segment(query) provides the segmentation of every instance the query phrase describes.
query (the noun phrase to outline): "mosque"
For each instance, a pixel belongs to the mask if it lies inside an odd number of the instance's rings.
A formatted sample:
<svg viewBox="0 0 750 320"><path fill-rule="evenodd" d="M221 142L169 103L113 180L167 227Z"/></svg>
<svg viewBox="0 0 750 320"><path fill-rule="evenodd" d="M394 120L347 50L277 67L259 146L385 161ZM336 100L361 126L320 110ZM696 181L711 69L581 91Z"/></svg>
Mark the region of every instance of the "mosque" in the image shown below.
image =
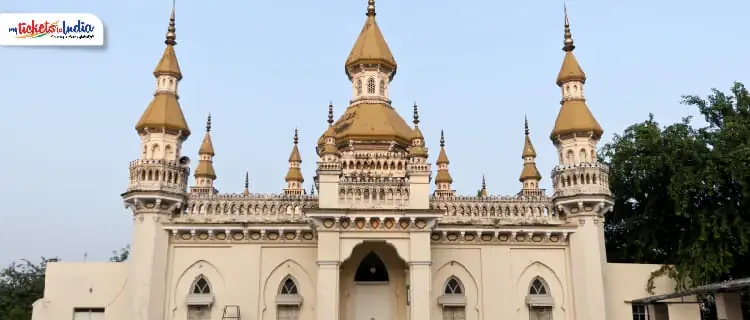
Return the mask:
<svg viewBox="0 0 750 320"><path fill-rule="evenodd" d="M449 155L442 133L434 167L419 124L418 108L415 104L410 125L393 107L388 92L399 67L377 23L375 1L368 0L365 23L345 63L346 74L352 85L352 97L346 110L337 120L329 106L328 125L317 142L317 155L304 157L317 163L317 172L307 174L315 188L306 193L296 132L292 143L285 189L278 194L254 194L245 186L244 193L219 193L213 184L218 174L213 165L214 150L209 117L195 166L181 147L192 133L180 107L178 88L183 75L176 55L175 13L172 9L163 54L155 70L156 88L152 101L134 127L142 143L140 157L129 164L129 182L121 198L133 214L132 254L126 263L61 262L48 264L44 296L33 304L33 320L458 320L508 319L551 320L700 319L698 304L681 303L636 304L631 301L650 295L645 284L658 265L607 263L603 224L613 205L608 179L608 167L597 160L596 148L604 131L587 105L583 92L587 77L576 59L567 10L565 14L562 65L556 81L562 95L559 113L549 137L560 161L551 171L552 194L538 187L542 177L535 163L536 153L527 127L522 151L518 194L490 196L484 186L479 194L459 195L452 189ZM654 294L673 293L675 283L664 276L654 280ZM188 186L193 166L194 186Z"/></svg>

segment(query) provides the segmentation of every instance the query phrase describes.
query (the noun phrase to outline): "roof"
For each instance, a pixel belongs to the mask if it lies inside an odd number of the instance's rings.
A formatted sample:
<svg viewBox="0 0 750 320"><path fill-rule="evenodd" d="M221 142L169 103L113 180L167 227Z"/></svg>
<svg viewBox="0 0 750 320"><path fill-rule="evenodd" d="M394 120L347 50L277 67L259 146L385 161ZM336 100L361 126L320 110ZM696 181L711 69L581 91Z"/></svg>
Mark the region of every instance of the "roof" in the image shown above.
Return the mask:
<svg viewBox="0 0 750 320"><path fill-rule="evenodd" d="M396 62L375 19L374 2L368 8L367 19L347 59L345 63L347 75L349 75L349 68L359 64L378 64L386 66L394 70L394 74L397 67Z"/></svg>
<svg viewBox="0 0 750 320"><path fill-rule="evenodd" d="M336 134L336 141L340 142L348 140L390 141L394 140L404 145L409 146L413 134L413 130L397 112L393 107L382 103L363 103L350 106L334 125L334 130Z"/></svg>
<svg viewBox="0 0 750 320"><path fill-rule="evenodd" d="M144 112L142 116L135 126L136 130L142 130L147 127L154 128L162 128L174 130L181 130L184 136L189 136L190 132L176 95L165 92L160 92L155 95L152 101Z"/></svg>
<svg viewBox="0 0 750 320"><path fill-rule="evenodd" d="M583 100L567 100L562 103L561 108L559 112L551 135L551 139L564 134L579 132L594 132L597 136L601 136L603 134L603 130Z"/></svg>
<svg viewBox="0 0 750 320"><path fill-rule="evenodd" d="M739 291L746 288L750 288L750 277L746 278L743 278L705 285L678 292L653 296L637 299L630 301L633 304L647 304L669 299L704 293L728 292Z"/></svg>

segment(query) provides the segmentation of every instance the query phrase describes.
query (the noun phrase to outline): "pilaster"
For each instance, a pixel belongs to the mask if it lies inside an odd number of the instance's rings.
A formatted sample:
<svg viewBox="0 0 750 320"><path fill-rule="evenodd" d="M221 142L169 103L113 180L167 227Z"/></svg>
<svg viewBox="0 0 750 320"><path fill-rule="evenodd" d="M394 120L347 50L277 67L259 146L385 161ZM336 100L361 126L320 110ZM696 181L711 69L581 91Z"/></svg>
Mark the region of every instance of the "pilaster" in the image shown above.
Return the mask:
<svg viewBox="0 0 750 320"><path fill-rule="evenodd" d="M320 231L318 234L318 247L317 294L316 298L317 306L317 320L339 320L339 293L340 287L339 283L340 269L340 262L339 233L335 231Z"/></svg>
<svg viewBox="0 0 750 320"><path fill-rule="evenodd" d="M598 215L577 215L570 218L578 223L578 230L570 235L569 244L575 310L576 320L602 320L606 319L607 312L605 294L605 274L606 256L604 244L604 218Z"/></svg>
<svg viewBox="0 0 750 320"><path fill-rule="evenodd" d="M429 320L431 312L431 284L432 280L431 271L431 265L430 232L415 231L410 233L410 244L409 279L410 320Z"/></svg>

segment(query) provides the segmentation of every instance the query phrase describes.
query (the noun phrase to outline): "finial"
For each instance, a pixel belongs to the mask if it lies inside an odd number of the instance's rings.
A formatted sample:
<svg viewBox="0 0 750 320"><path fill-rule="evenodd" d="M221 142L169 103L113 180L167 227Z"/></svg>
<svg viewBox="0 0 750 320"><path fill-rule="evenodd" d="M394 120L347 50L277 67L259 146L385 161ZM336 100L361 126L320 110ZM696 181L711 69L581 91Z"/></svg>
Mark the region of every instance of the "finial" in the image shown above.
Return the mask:
<svg viewBox="0 0 750 320"><path fill-rule="evenodd" d="M482 190L486 190L486 183L485 176L483 173L482 178Z"/></svg>
<svg viewBox="0 0 750 320"><path fill-rule="evenodd" d="M176 45L176 37L175 30L176 32L175 23L175 0L173 0L173 5L170 17L170 20L168 30L166 37L165 44L170 45Z"/></svg>
<svg viewBox="0 0 750 320"><path fill-rule="evenodd" d="M418 127L419 122L418 107L416 101L414 102L413 111L414 109L413 114L414 112L413 118L414 118L413 122L416 128L417 127Z"/></svg>
<svg viewBox="0 0 750 320"><path fill-rule="evenodd" d="M334 122L333 108L332 101L329 101L328 119L328 122L329 126L332 126Z"/></svg>
<svg viewBox="0 0 750 320"><path fill-rule="evenodd" d="M527 117L525 115L525 135L529 135L530 132L529 129Z"/></svg>
<svg viewBox="0 0 750 320"><path fill-rule="evenodd" d="M245 189L248 189L249 187L249 172L246 171L245 178Z"/></svg>
<svg viewBox="0 0 750 320"><path fill-rule="evenodd" d="M444 132L441 128L441 132L440 143L441 148L445 146Z"/></svg>
<svg viewBox="0 0 750 320"><path fill-rule="evenodd" d="M315 195L315 184L313 183L311 187L310 193L311 195Z"/></svg>
<svg viewBox="0 0 750 320"><path fill-rule="evenodd" d="M569 52L574 50L575 46L572 37L567 11L567 7L565 3L564 4L564 11L565 21L564 28L565 26L564 37L564 44L563 51Z"/></svg>
<svg viewBox="0 0 750 320"><path fill-rule="evenodd" d="M294 135L294 140L293 140L295 145L299 144L298 143L299 138L298 135L298 128L295 128Z"/></svg>
<svg viewBox="0 0 750 320"><path fill-rule="evenodd" d="M211 131L211 114L209 113L207 118L206 127L206 131L209 132Z"/></svg>
<svg viewBox="0 0 750 320"><path fill-rule="evenodd" d="M374 17L376 15L375 8L375 1L373 0L368 0L367 14L366 15L370 17Z"/></svg>

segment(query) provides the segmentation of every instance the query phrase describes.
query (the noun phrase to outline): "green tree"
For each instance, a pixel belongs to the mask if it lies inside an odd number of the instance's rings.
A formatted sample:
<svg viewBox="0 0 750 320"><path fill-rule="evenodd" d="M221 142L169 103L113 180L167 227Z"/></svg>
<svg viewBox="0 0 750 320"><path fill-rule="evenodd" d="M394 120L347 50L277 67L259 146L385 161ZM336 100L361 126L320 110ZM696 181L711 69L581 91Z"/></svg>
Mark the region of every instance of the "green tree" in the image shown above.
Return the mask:
<svg viewBox="0 0 750 320"><path fill-rule="evenodd" d="M663 268L653 275L666 274L677 279L680 286L692 286L750 276L750 253L748 249L750 241L750 95L742 84L735 83L729 95L714 89L708 97L683 96L683 104L697 108L707 124L698 128L692 127L690 118L667 126L660 126L651 115L648 120L632 125L602 148L601 156L610 166L610 184L615 202L614 211L608 215L605 230L609 260L613 262L632 262L672 264L673 268Z"/></svg>
<svg viewBox="0 0 750 320"><path fill-rule="evenodd" d="M111 262L125 262L129 258L130 252L130 245L127 245L123 248L119 250L121 251L112 251L112 256L110 259Z"/></svg>

